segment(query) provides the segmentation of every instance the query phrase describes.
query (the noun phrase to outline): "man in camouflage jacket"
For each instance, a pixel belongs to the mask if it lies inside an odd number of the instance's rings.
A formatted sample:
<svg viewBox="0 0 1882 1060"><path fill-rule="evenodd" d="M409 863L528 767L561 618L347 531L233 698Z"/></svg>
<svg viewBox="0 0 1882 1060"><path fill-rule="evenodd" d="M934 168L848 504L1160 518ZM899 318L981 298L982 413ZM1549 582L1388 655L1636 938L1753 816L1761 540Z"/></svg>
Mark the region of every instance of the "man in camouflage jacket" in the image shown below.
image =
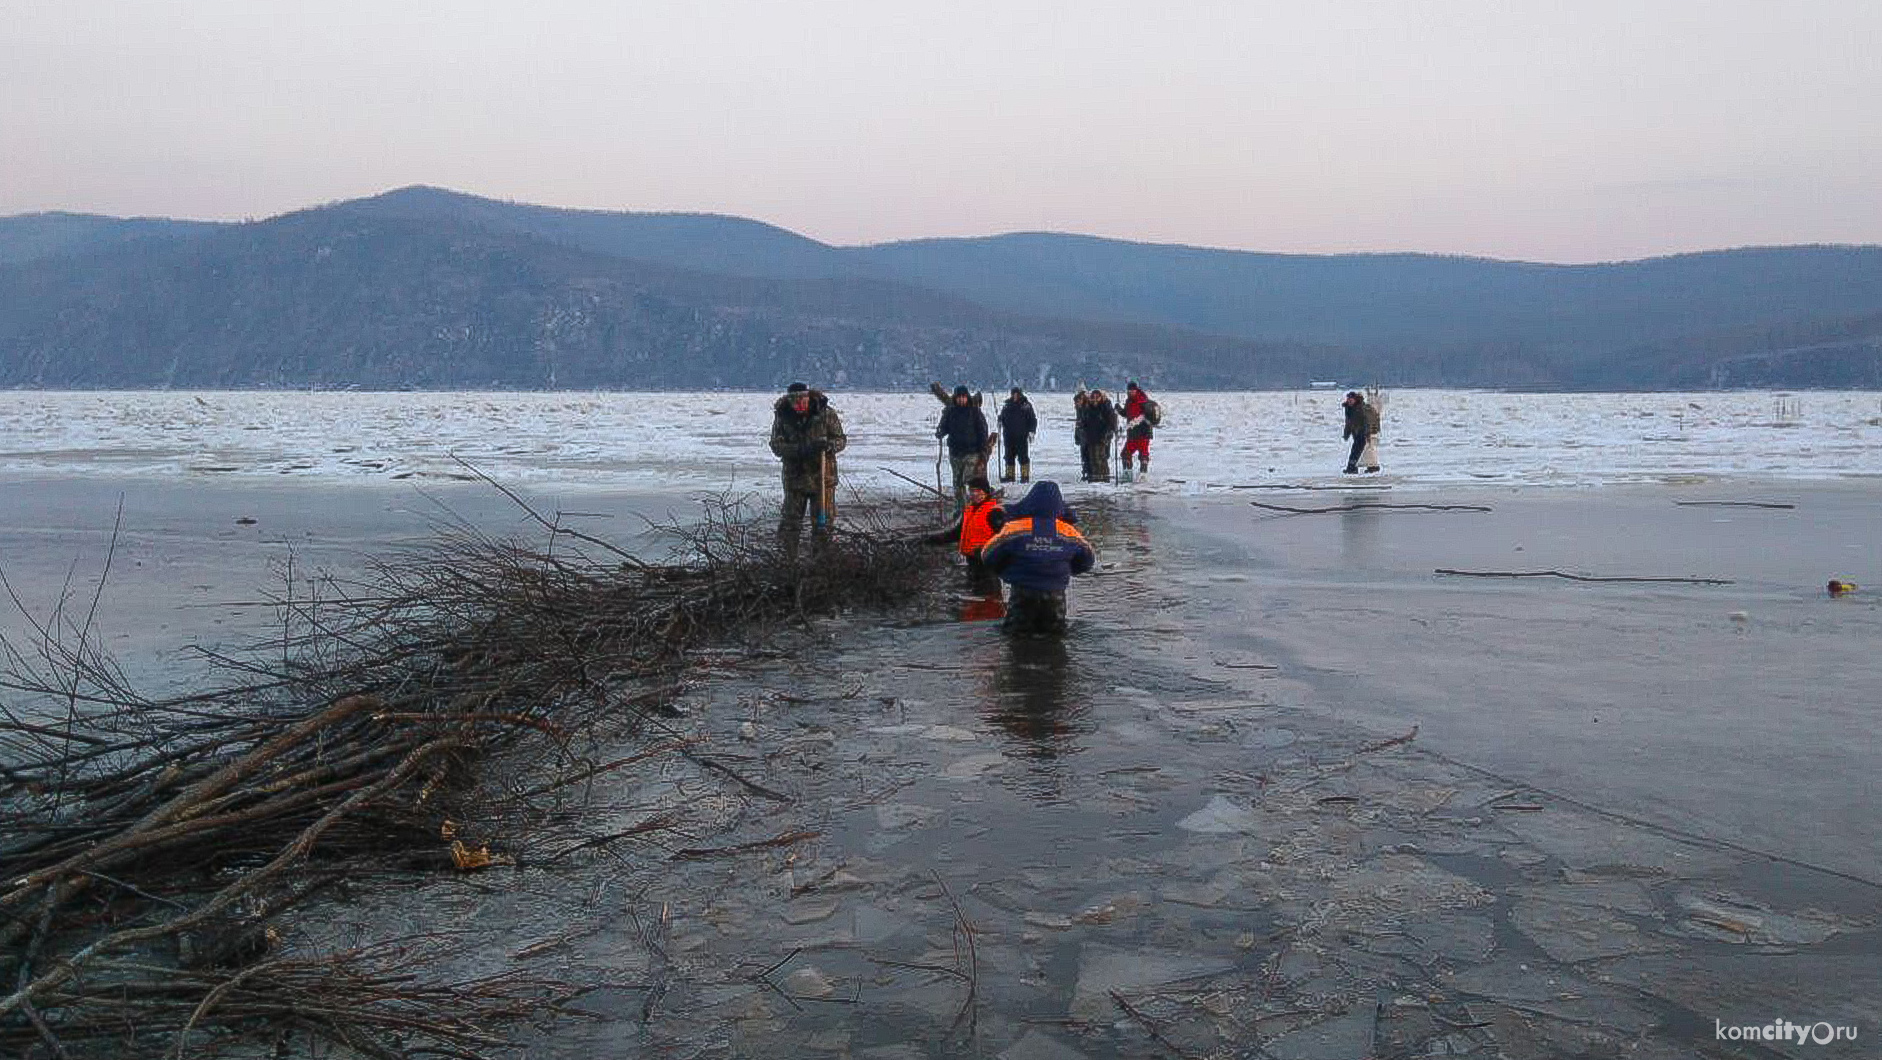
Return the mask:
<svg viewBox="0 0 1882 1060"><path fill-rule="evenodd" d="M807 507L813 515L813 542L820 544L829 540L837 475L835 455L845 448L847 441L839 415L830 405L826 395L801 383L793 383L774 406L774 417L769 441L772 452L780 458L784 496L778 534L787 555L795 556Z"/></svg>

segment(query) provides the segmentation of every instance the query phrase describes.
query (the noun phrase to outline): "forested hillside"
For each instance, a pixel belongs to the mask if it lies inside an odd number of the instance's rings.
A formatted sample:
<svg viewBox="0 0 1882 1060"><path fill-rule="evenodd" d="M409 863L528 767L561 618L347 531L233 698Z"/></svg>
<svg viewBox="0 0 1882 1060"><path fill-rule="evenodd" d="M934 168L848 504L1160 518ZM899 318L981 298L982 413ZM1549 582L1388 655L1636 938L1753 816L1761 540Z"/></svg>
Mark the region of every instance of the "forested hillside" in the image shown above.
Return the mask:
<svg viewBox="0 0 1882 1060"><path fill-rule="evenodd" d="M53 387L250 386L472 387L767 387L798 376L853 387L902 387L940 378L1037 385L1134 374L1163 387L1292 387L1317 379L1412 385L1603 388L1882 385L1882 247L1753 248L1616 264L1561 266L1422 255L1272 255L1040 234L835 248L760 222L722 216L561 210L412 188L237 225L48 213L0 219L0 385Z"/></svg>

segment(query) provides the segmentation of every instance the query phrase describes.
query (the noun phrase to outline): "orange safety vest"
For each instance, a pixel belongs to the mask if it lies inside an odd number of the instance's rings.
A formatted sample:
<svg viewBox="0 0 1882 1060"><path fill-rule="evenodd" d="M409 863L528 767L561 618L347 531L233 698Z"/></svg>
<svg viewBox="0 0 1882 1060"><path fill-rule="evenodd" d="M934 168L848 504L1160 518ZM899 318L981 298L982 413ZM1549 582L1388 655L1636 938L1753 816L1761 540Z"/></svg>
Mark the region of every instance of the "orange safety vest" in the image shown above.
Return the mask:
<svg viewBox="0 0 1882 1060"><path fill-rule="evenodd" d="M984 502L968 505L963 511L959 547L960 554L977 558L985 545L995 534L988 520L989 515L1000 506L999 501L990 499Z"/></svg>

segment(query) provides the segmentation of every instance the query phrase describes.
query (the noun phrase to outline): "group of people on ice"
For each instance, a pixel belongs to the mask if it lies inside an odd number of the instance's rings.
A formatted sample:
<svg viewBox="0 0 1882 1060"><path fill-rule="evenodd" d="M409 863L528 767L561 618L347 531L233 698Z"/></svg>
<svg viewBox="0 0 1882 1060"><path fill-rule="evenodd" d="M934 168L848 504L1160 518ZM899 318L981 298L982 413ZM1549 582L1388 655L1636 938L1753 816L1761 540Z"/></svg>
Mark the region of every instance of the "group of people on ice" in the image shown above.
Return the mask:
<svg viewBox="0 0 1882 1060"><path fill-rule="evenodd" d="M950 393L936 384L933 389L945 406L934 432L945 448L952 468L958 520L949 531L976 576L997 578L1008 586L1004 625L1013 632L1056 634L1065 631L1065 593L1071 577L1093 569L1096 554L1080 532L1056 482L1041 479L1017 502L1003 506L986 476L988 460L995 447L993 434L970 389L960 385ZM769 445L780 461L784 494L778 533L786 556L795 558L807 513L812 518L812 541L821 544L830 538L837 474L835 456L848 445L840 417L824 393L794 382L775 404ZM998 417L1004 454L1003 482L1031 483L1030 443L1038 427L1037 414L1020 388L1014 387Z"/></svg>
<svg viewBox="0 0 1882 1060"><path fill-rule="evenodd" d="M950 392L937 383L930 388L944 406L934 431L949 459L958 518L945 537L956 541L972 576L997 578L1009 587L1005 627L1012 631L1057 634L1065 629L1065 592L1071 577L1091 570L1096 559L1056 481L1040 480L1016 503L1005 506L986 475L993 451L1004 449L1001 482L1031 483L1030 445L1039 425L1037 414L1021 389L1014 386L998 414L998 434L989 427L978 397L962 384ZM794 382L775 405L769 446L781 462L784 496L778 533L787 557L795 557L807 512L813 520L813 542L829 540L837 476L835 457L847 444L841 420L824 393ZM1138 476L1149 472L1151 442L1162 412L1156 402L1133 380L1128 384L1121 408L1102 390L1081 388L1074 397L1075 430L1084 481L1111 481L1111 451L1119 429L1125 430L1118 478L1129 480L1134 456ZM1344 472L1379 471L1375 442L1379 423L1378 401L1350 391L1344 400L1345 436L1353 442Z"/></svg>
<svg viewBox="0 0 1882 1060"><path fill-rule="evenodd" d="M1081 473L1085 481L1107 482L1112 480L1111 455L1119 428L1125 430L1125 443L1119 454L1119 478L1127 482L1132 475L1131 462L1134 455L1139 461L1136 475L1148 475L1150 443L1161 420L1161 407L1133 380L1127 386L1125 398L1121 408L1101 389L1086 390L1082 388L1074 395L1074 439L1080 450Z"/></svg>
<svg viewBox="0 0 1882 1060"><path fill-rule="evenodd" d="M1030 483L1032 441L1038 429L1038 414L1020 387L1013 388L997 415L998 433L990 428L980 406L980 398L964 386L957 386L951 394L936 383L931 388L945 406L934 434L944 441L952 471L955 506L965 505L967 482L976 471L985 471L996 448L1003 456L1002 482ZM1133 380L1120 407L1102 389L1080 389L1074 396L1074 440L1079 452L1083 481L1111 481L1111 455L1121 428L1126 434L1120 457L1120 480L1130 480L1132 457L1137 459L1136 475L1148 474L1150 444L1161 415L1160 406Z"/></svg>

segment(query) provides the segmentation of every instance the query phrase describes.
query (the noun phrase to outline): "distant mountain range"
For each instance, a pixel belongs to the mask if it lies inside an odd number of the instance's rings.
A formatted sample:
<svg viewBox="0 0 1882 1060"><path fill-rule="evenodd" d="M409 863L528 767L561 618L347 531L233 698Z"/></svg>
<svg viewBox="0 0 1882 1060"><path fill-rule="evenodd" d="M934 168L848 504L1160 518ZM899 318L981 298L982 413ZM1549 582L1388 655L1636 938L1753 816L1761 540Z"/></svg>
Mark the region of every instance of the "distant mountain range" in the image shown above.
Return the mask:
<svg viewBox="0 0 1882 1060"><path fill-rule="evenodd" d="M837 248L756 221L713 215L578 211L496 201L419 186L252 222L216 223L52 213L0 218L0 387L759 388L800 378L831 387L904 389L936 379L988 386L1105 384L1133 375L1157 387L1296 387L1313 380L1379 384L1602 389L1882 386L1882 247L1813 246L1730 250L1621 263L1567 266L1428 255L1276 255L1034 233Z"/></svg>

